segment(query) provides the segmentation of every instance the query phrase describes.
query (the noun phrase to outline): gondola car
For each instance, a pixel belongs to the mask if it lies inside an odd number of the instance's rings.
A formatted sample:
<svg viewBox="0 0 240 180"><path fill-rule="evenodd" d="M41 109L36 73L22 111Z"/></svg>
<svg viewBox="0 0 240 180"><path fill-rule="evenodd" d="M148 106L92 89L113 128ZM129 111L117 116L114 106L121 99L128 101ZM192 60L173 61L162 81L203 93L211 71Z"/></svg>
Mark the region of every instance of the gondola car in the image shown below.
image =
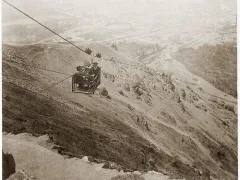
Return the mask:
<svg viewBox="0 0 240 180"><path fill-rule="evenodd" d="M97 74L90 74L89 72L89 68L77 67L78 72L73 75L72 78L72 92L77 93L94 94L95 91L100 84L100 82L101 76L100 78L101 72L100 74L101 70L100 68L100 72Z"/></svg>

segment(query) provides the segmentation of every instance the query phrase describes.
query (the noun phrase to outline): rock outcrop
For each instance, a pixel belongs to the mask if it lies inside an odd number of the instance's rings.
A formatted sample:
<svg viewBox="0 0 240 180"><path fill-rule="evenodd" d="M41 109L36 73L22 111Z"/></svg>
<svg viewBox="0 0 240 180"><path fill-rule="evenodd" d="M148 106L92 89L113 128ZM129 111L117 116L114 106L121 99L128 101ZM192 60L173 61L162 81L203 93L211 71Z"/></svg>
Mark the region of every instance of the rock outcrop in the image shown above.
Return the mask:
<svg viewBox="0 0 240 180"><path fill-rule="evenodd" d="M3 180L5 180L9 178L10 176L16 172L16 167L14 158L12 154L10 154L2 152L2 169L3 173L2 176Z"/></svg>

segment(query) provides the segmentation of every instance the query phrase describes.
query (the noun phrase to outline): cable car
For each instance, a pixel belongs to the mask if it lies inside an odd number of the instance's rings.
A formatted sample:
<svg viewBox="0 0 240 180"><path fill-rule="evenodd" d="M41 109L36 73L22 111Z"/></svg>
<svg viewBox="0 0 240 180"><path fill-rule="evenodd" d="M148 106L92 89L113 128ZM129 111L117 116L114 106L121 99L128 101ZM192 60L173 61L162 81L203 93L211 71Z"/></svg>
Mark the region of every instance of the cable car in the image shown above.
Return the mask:
<svg viewBox="0 0 240 180"><path fill-rule="evenodd" d="M84 66L78 66L77 69L78 72L73 75L72 78L72 92L77 93L94 94L95 91L100 84L101 82L101 68L97 66L96 67L97 63L93 63L94 66L95 64L95 70L92 66L91 68Z"/></svg>
<svg viewBox="0 0 240 180"><path fill-rule="evenodd" d="M77 69L78 72L71 76L56 83L45 89L44 90L48 89L71 77L72 77L72 92L90 93L94 94L95 91L100 84L101 80L101 68L97 66L94 66L94 64L98 64L96 62L95 63L91 63L93 64L93 68L91 68L91 69L84 66L78 66ZM77 48L79 50L86 53L85 51L71 42L70 43L69 38L66 39L43 24L24 12L20 10L16 7L6 1L3 2L7 3L7 4L26 16L40 25L51 32L70 44ZM99 58L101 57L101 54L99 53L95 56ZM49 70L50 71L57 73L59 73L55 71ZM62 73L60 73L60 74L64 74Z"/></svg>

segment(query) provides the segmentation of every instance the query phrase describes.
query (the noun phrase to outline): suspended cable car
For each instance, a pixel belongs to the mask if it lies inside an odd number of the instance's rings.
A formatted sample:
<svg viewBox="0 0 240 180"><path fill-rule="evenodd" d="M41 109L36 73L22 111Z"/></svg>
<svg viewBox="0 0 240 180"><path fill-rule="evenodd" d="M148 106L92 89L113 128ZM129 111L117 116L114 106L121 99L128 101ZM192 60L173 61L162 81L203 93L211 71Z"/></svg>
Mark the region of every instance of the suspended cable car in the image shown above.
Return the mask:
<svg viewBox="0 0 240 180"><path fill-rule="evenodd" d="M85 66L78 66L77 69L78 72L73 75L72 78L72 92L77 93L94 94L95 91L100 84L101 82L101 68L97 66L97 62L93 63L93 67Z"/></svg>
<svg viewBox="0 0 240 180"><path fill-rule="evenodd" d="M95 94L94 93L95 91L100 84L101 82L101 68L99 67L98 67L96 62L91 64L94 66L92 68L85 66L78 66L77 69L78 72L56 83L55 83L48 87L43 90L43 91L59 84L68 79L72 77L72 92L89 93ZM5 0L2 1L4 2L18 11L37 23L43 27L59 37L70 44L75 47L79 50L85 53L87 53L85 51L67 39L63 37L43 24L24 12L22 11ZM52 70L45 69L33 66L28 64L24 64L24 65L29 66L36 68L53 72L68 75L66 74L61 72L57 72ZM101 63L101 67L102 67L102 60L105 59L100 57L102 56L98 54L95 57L101 58ZM119 63L121 64L125 64L131 66L138 66L140 65L135 65L124 63ZM93 62L93 58L92 56L92 60Z"/></svg>

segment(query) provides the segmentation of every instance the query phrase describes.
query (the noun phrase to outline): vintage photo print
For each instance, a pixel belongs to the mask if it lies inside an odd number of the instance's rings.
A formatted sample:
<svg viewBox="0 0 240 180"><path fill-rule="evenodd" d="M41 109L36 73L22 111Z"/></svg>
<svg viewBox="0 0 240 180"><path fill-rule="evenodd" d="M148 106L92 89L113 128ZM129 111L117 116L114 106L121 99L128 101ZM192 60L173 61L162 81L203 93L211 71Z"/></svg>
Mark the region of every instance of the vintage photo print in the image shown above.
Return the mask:
<svg viewBox="0 0 240 180"><path fill-rule="evenodd" d="M178 180L238 180L238 175L237 128L238 122L237 95L237 0L37 0L2 0L2 175L2 180Z"/></svg>

